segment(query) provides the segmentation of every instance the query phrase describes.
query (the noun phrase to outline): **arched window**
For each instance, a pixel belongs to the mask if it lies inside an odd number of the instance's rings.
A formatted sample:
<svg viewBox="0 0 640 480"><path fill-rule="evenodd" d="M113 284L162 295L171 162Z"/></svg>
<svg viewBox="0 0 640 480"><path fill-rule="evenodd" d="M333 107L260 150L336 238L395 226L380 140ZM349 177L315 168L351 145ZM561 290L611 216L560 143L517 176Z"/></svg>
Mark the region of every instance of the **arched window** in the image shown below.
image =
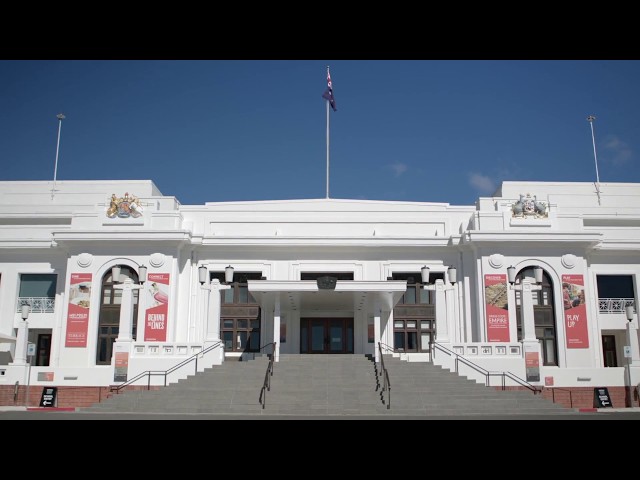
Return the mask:
<svg viewBox="0 0 640 480"><path fill-rule="evenodd" d="M557 331L555 321L555 316L553 290L553 284L548 274L543 271L542 289L531 292L534 312L534 318L536 338L540 341L544 366L558 366L557 350ZM520 342L523 338L522 325L521 300L522 291L516 291L517 338ZM534 267L527 267L520 271L516 277L516 284L521 284L523 277L529 277L535 282Z"/></svg>
<svg viewBox="0 0 640 480"><path fill-rule="evenodd" d="M96 357L96 365L110 365L113 352L113 345L119 334L120 311L122 296L122 289L114 289L114 283L112 278L111 269L103 276L102 282L100 308L98 324L97 346ZM137 327L138 305L139 289L132 289L134 306L133 315L132 338L136 340ZM131 278L134 283L138 283L138 275L134 269L121 264L120 283L124 281L127 277Z"/></svg>

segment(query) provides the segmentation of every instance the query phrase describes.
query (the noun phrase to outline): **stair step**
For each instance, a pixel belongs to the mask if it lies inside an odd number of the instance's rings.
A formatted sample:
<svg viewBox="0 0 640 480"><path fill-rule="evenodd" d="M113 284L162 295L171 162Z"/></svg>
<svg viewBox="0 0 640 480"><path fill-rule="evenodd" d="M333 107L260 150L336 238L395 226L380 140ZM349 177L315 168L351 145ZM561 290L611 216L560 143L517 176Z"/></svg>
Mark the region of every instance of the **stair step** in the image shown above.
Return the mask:
<svg viewBox="0 0 640 480"><path fill-rule="evenodd" d="M88 412L205 413L255 415L269 414L292 415L413 415L419 416L547 414L565 414L574 412L528 391L500 389L488 386L429 363L410 363L394 357L384 357L391 385L388 391L382 392L382 379L378 380L380 365L375 364L370 356L349 354L322 355L282 354L273 367L273 374L269 377L270 389L264 391L265 407L259 402L269 359L266 355L243 361L230 360L169 385L151 390L138 390L126 389L118 394L111 394L100 403L80 410Z"/></svg>

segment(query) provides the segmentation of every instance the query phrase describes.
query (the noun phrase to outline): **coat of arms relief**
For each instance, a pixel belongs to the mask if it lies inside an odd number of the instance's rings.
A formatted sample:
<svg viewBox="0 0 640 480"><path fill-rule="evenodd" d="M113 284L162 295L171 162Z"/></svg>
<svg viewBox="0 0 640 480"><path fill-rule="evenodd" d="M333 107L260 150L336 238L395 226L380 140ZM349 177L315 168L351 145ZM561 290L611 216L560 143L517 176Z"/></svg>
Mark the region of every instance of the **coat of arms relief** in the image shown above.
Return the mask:
<svg viewBox="0 0 640 480"><path fill-rule="evenodd" d="M114 194L112 194L106 214L110 218L126 218L130 217L137 218L142 216L143 210L140 200L136 196L132 195L127 192L123 197L118 197Z"/></svg>
<svg viewBox="0 0 640 480"><path fill-rule="evenodd" d="M530 193L525 194L527 195L520 194L519 200L512 205L512 217L523 218L548 218L548 202L538 201L536 196L532 197Z"/></svg>

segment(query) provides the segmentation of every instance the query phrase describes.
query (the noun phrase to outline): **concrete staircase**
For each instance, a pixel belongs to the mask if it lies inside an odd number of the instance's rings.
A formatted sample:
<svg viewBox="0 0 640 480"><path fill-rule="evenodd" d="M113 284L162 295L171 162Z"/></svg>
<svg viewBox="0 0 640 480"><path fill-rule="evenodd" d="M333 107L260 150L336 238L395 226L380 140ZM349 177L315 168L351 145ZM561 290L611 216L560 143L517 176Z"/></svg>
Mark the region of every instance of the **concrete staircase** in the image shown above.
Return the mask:
<svg viewBox="0 0 640 480"><path fill-rule="evenodd" d="M84 412L154 413L199 413L244 415L349 416L386 416L401 415L424 416L448 416L530 414L545 415L579 413L573 410L565 408L529 391L503 391L490 388L428 363L409 363L389 355L384 357L391 385L389 403L386 391L382 393L382 378L379 374L379 368L370 357L363 355L307 355L283 354L274 366L270 390L265 392L264 409L260 402L260 394L269 360L267 356L259 356L252 360L242 361L228 360L219 365L158 390L128 390L108 398L100 403L80 410Z"/></svg>

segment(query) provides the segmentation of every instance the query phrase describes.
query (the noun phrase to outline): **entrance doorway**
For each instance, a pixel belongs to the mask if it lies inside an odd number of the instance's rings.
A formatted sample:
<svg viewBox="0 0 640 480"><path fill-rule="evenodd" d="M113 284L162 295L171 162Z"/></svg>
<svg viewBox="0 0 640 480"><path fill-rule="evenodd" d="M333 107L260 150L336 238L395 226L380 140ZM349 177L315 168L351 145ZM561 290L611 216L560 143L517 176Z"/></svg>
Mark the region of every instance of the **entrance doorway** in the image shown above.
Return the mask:
<svg viewBox="0 0 640 480"><path fill-rule="evenodd" d="M353 318L302 318L300 328L300 353L317 354L326 354L353 353L354 336L353 333Z"/></svg>

